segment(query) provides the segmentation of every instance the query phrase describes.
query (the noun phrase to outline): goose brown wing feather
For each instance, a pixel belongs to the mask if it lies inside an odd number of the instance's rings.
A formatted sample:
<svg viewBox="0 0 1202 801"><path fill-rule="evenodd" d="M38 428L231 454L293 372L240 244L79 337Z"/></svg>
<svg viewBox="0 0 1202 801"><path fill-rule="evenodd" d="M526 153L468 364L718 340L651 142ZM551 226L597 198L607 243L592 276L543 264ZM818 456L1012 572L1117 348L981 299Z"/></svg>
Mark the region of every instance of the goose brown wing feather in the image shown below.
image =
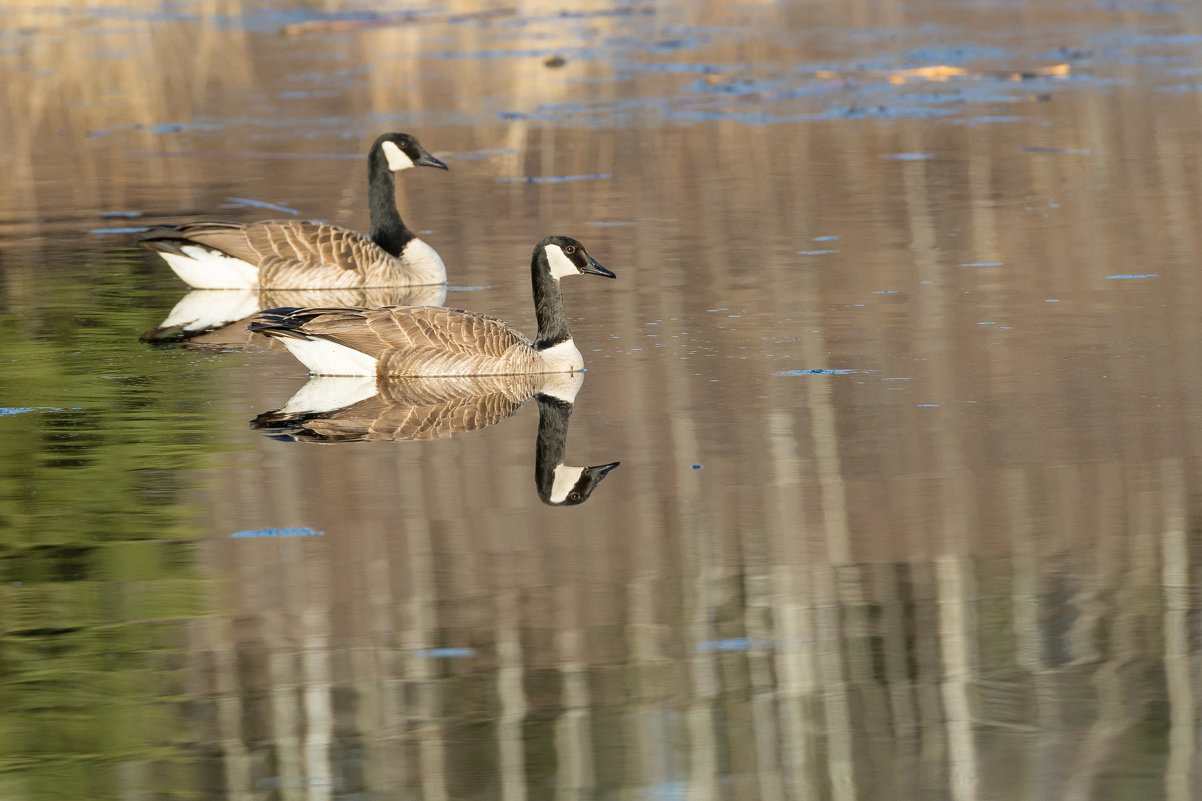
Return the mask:
<svg viewBox="0 0 1202 801"><path fill-rule="evenodd" d="M491 394L481 396L452 398L439 403L390 406L370 424L371 439L403 440L440 439L492 425L512 415L522 404L502 394Z"/></svg>
<svg viewBox="0 0 1202 801"><path fill-rule="evenodd" d="M304 422L302 427L312 434L298 438L326 441L403 441L440 439L492 425L512 415L521 405L502 395L490 395L474 398L455 398L441 403L418 405L392 405L379 408L367 408L357 405L325 417L314 418Z"/></svg>
<svg viewBox="0 0 1202 801"><path fill-rule="evenodd" d="M462 401L486 405L495 402L487 399L496 398L495 403L507 407L510 411L493 421L501 419L525 403L543 387L545 380L538 376L513 375L456 377L382 377L377 380L377 396L387 405L393 406L408 405L434 405Z"/></svg>
<svg viewBox="0 0 1202 801"><path fill-rule="evenodd" d="M531 346L531 341L511 326L496 318L475 312L439 307L392 308L388 315L402 340L401 344L413 347L429 347L462 356L472 355L487 358L503 358L516 346Z"/></svg>
<svg viewBox="0 0 1202 801"><path fill-rule="evenodd" d="M259 252L255 249L246 234L246 226L232 223L212 222L196 222L175 226L174 233L180 237L240 259L254 265L258 265L261 257Z"/></svg>
<svg viewBox="0 0 1202 801"><path fill-rule="evenodd" d="M508 375L533 372L538 355L529 339L503 321L481 314L438 307L384 307L373 309L348 307L334 308L270 309L252 317L251 329L270 335L325 339L367 355L378 361L378 376L453 376Z"/></svg>
<svg viewBox="0 0 1202 801"><path fill-rule="evenodd" d="M487 315L438 307L385 307L376 309L345 308L304 311L310 318L301 329L303 333L331 340L383 360L393 352L406 356L406 361L422 361L418 357L434 357L459 361L473 360L485 362L505 359L516 349L531 347L530 340L508 324ZM416 374L389 370L393 374Z"/></svg>
<svg viewBox="0 0 1202 801"><path fill-rule="evenodd" d="M476 375L525 372L525 362L533 358L534 353L529 339L503 321L482 314L434 307L394 309L386 322L393 327L380 333L395 345L380 357L379 374L417 376L444 375Z"/></svg>

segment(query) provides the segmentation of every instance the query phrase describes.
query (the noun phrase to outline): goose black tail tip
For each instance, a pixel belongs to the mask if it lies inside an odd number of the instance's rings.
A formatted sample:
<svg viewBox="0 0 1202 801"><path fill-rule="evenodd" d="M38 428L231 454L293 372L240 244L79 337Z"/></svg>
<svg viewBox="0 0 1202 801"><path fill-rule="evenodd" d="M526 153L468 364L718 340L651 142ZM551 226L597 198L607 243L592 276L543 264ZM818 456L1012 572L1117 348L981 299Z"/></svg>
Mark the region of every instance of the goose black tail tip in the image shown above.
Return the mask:
<svg viewBox="0 0 1202 801"><path fill-rule="evenodd" d="M138 245L155 252L169 253L186 256L182 249L184 245L194 244L185 238L161 232L157 235L153 235L140 239Z"/></svg>
<svg viewBox="0 0 1202 801"><path fill-rule="evenodd" d="M155 328L142 333L139 337L139 342L144 344L157 345L173 344L183 342L205 332L204 330L188 331L182 324Z"/></svg>
<svg viewBox="0 0 1202 801"><path fill-rule="evenodd" d="M309 412L286 412L282 410L273 410L260 413L249 422L249 428L256 430L261 430L274 435L292 435L297 429L302 428L306 421L320 415Z"/></svg>
<svg viewBox="0 0 1202 801"><path fill-rule="evenodd" d="M305 309L298 307L279 307L260 311L253 316L248 326L248 330L271 337L282 337L305 338L304 334L299 329L315 315L307 314Z"/></svg>
<svg viewBox="0 0 1202 801"><path fill-rule="evenodd" d="M268 438L282 442L321 443L352 441L362 441L366 436L358 433L343 434L338 432L326 433L313 430L309 423L328 419L328 412L285 412L281 410L262 412L249 422L249 427L254 430L259 430Z"/></svg>

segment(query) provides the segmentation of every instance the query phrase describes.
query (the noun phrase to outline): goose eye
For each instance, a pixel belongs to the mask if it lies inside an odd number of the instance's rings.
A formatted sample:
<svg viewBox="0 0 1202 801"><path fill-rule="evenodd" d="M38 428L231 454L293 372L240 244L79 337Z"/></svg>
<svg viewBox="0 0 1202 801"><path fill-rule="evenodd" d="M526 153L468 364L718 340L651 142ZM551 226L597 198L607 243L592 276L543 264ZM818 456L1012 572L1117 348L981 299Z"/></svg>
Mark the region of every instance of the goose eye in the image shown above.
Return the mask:
<svg viewBox="0 0 1202 801"><path fill-rule="evenodd" d="M581 493L578 491L573 491L569 496L569 500L575 501L579 501L581 498Z"/></svg>
<svg viewBox="0 0 1202 801"><path fill-rule="evenodd" d="M565 254L566 253L569 255L574 254L577 248L573 245L568 245L564 247Z"/></svg>

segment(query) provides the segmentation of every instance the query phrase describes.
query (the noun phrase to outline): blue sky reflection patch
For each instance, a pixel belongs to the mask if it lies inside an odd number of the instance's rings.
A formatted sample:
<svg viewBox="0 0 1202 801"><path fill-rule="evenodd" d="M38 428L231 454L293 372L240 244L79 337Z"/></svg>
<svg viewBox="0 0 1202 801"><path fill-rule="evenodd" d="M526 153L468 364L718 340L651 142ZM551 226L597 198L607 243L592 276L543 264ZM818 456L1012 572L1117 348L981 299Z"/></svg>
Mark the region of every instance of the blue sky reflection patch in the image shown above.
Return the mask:
<svg viewBox="0 0 1202 801"><path fill-rule="evenodd" d="M236 532L230 535L231 538L263 538L286 537L302 537L323 536L324 532L308 527L281 527L279 528L267 528L252 530L247 530Z"/></svg>

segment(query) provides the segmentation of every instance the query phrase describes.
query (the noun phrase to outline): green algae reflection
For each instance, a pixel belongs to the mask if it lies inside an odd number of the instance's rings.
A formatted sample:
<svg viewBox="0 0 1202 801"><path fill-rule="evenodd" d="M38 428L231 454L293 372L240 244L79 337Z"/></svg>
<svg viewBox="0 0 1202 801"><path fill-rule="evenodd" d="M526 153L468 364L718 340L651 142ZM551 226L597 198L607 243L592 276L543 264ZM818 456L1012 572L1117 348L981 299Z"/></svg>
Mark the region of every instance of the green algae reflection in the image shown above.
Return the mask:
<svg viewBox="0 0 1202 801"><path fill-rule="evenodd" d="M110 798L132 789L195 786L199 762L187 754L193 712L187 656L189 628L212 609L213 583L197 565L194 543L197 513L186 501L186 493L211 454L222 450L210 401L220 359L140 346L136 336L161 318L165 289L147 290L142 264L123 247L111 247L111 252L72 253L71 264L33 265L29 254L18 250L0 269L0 355L0 565L0 798Z"/></svg>

